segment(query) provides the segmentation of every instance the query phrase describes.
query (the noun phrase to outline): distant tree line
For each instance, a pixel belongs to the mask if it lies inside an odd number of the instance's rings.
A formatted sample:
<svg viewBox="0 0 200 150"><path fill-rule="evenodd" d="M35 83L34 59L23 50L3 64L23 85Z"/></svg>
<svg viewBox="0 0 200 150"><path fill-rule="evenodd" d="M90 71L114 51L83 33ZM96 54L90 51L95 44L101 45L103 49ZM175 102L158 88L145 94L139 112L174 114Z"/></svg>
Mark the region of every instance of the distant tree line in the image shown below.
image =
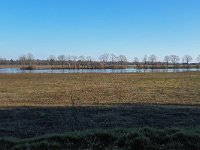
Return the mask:
<svg viewBox="0 0 200 150"><path fill-rule="evenodd" d="M149 56L145 55L140 61L138 57L136 57L135 56L133 60L128 60L126 56L124 55L117 55L113 54L105 53L99 56L98 59L94 59L93 57L89 56L82 56L84 55L79 56L67 55L68 56L62 55L57 56L51 55L46 59L35 59L33 55L29 53L30 54L20 56L17 60L12 60L14 59L9 60L1 58L0 59L0 65L17 65L21 67L19 68L26 69L32 69L40 67L42 68L43 67L53 69L120 69L127 68L148 69L162 69L175 68L173 69L180 68L200 68L200 55L197 56L197 58L193 58L189 55L185 55L182 57L180 57L176 55L172 55L166 56L162 59L160 59L155 55L153 54Z"/></svg>

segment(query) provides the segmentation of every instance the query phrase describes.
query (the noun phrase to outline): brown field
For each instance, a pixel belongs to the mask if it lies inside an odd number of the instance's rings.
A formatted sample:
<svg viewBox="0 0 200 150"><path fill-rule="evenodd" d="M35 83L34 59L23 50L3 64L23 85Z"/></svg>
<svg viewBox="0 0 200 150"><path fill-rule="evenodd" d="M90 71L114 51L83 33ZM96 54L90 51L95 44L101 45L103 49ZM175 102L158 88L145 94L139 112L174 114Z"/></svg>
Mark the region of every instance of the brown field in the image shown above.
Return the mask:
<svg viewBox="0 0 200 150"><path fill-rule="evenodd" d="M18 65L0 65L0 69L9 68L20 68L22 66Z"/></svg>
<svg viewBox="0 0 200 150"><path fill-rule="evenodd" d="M126 128L150 127L155 128L198 128L200 125L200 72L189 72L187 73L152 73L130 74L0 74L0 137L7 137L9 136L23 138L36 137L46 134L89 129L98 129L117 128L121 127ZM168 104L176 104L175 106Z"/></svg>
<svg viewBox="0 0 200 150"><path fill-rule="evenodd" d="M175 104L198 105L200 104L200 72L188 72L186 73L162 73L128 74L0 74L0 106L68 106L77 105L82 106L89 105L122 104L132 103L133 104L137 103L148 104Z"/></svg>

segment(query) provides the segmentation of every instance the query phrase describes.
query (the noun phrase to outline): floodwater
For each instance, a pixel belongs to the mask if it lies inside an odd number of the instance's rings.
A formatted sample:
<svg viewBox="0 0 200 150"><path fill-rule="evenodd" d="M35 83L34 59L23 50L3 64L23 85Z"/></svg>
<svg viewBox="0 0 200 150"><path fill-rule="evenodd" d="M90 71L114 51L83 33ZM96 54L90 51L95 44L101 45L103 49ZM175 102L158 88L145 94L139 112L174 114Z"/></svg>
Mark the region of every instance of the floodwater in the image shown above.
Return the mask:
<svg viewBox="0 0 200 150"><path fill-rule="evenodd" d="M182 69L133 69L135 68L129 69L51 69L43 69L27 70L23 70L16 68L2 68L4 69L0 69L0 73L7 73L11 74L22 73L137 73L154 72L187 72L196 71L200 71L200 67L199 69L195 68L185 69L180 68Z"/></svg>

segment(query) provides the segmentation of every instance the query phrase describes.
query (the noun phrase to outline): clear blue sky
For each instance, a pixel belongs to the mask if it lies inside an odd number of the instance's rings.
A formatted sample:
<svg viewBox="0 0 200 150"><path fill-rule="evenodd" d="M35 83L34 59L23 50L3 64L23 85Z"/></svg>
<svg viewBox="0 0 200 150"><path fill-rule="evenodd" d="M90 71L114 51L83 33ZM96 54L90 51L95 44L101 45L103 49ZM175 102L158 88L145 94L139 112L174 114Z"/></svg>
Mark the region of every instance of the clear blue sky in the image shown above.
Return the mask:
<svg viewBox="0 0 200 150"><path fill-rule="evenodd" d="M90 55L95 57L105 52L118 54L125 54L129 59L137 56L141 58L145 55L155 54L160 57L171 54L176 54L182 56L185 54L189 54L195 57L200 53L200 0L0 0L0 57L9 58L17 58L22 54L31 53L38 58L46 58L51 54L57 55L61 54L70 55Z"/></svg>

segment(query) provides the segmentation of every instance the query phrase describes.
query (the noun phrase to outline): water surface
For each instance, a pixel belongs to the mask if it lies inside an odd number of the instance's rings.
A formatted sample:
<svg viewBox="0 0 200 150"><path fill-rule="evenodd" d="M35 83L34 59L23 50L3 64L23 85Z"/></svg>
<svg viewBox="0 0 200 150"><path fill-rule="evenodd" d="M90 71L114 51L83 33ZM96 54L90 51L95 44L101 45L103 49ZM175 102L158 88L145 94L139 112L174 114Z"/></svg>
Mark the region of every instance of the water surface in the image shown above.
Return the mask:
<svg viewBox="0 0 200 150"><path fill-rule="evenodd" d="M0 69L0 73L7 73L11 74L22 73L137 73L142 72L140 73L151 72L185 72L190 71L188 72L195 71L200 71L200 67L199 69L195 68L187 69L180 68L182 69L133 69L135 68L129 69L52 69L54 70L49 69L45 69L27 70L23 70L16 68L2 68L4 69Z"/></svg>

